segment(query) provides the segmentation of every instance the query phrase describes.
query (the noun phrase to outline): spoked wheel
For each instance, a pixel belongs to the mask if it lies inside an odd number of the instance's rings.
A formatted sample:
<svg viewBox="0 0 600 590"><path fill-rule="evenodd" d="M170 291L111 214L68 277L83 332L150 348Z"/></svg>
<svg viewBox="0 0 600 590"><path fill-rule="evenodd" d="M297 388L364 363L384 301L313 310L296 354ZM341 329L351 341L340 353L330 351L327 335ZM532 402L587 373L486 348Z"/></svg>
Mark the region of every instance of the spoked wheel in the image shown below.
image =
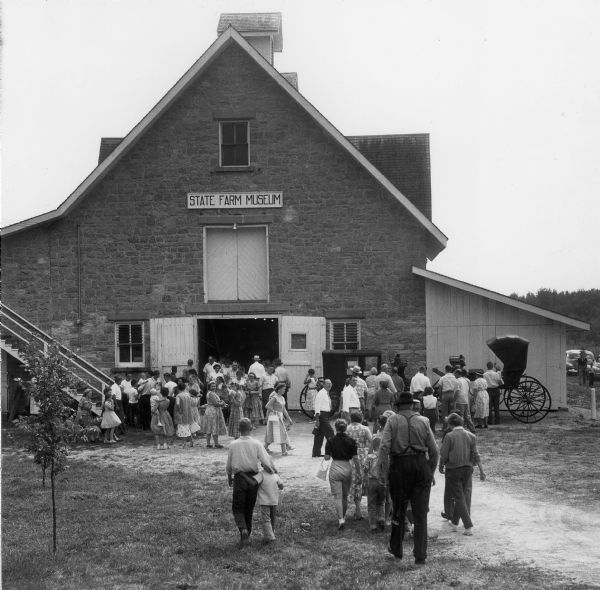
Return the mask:
<svg viewBox="0 0 600 590"><path fill-rule="evenodd" d="M504 393L504 401L508 410L513 417L519 421L525 423L534 423L539 421L546 417L551 407L551 398L547 389L538 381L534 378L524 375L515 386L506 389Z"/></svg>
<svg viewBox="0 0 600 590"><path fill-rule="evenodd" d="M302 412L311 420L314 419L314 410L307 407L307 399L308 385L305 385L300 394L299 401Z"/></svg>

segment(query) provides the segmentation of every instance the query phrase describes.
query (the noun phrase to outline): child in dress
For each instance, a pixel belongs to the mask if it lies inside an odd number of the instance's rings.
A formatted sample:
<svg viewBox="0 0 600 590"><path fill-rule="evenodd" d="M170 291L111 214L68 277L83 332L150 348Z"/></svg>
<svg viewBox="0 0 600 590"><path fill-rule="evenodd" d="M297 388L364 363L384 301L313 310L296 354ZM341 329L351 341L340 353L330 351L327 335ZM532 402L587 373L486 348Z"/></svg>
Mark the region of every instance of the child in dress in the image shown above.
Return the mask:
<svg viewBox="0 0 600 590"><path fill-rule="evenodd" d="M317 392L317 381L315 377L315 370L311 367L308 371L304 381L304 384L308 386L306 397L306 404L304 409L309 412L313 412L314 408L314 402ZM313 422L316 420L312 419L308 422Z"/></svg>
<svg viewBox="0 0 600 590"><path fill-rule="evenodd" d="M261 472L262 480L258 489L257 499L257 503L260 507L263 532L263 543L269 543L275 540L274 530L275 526L277 507L280 501L280 492L284 487L279 475L276 473L269 473L264 471Z"/></svg>
<svg viewBox="0 0 600 590"><path fill-rule="evenodd" d="M387 493L387 486L380 483L380 474L377 468L377 458L381 440L380 436L371 440L372 449L367 456L364 466L364 473L368 480L367 496L370 531L373 533L379 530L384 532L385 526L385 508Z"/></svg>
<svg viewBox="0 0 600 590"><path fill-rule="evenodd" d="M157 450L164 449L168 449L167 440L173 436L175 431L171 417L168 411L169 401L168 397L169 391L167 387L153 389L150 401L150 406L152 418L150 427L155 436Z"/></svg>
<svg viewBox="0 0 600 590"><path fill-rule="evenodd" d="M118 440L114 434L115 427L121 424L121 421L114 410L115 410L115 405L110 388L106 387L104 391L105 394L105 398L102 417L101 428L105 430L104 443L115 444Z"/></svg>
<svg viewBox="0 0 600 590"><path fill-rule="evenodd" d="M183 448L189 443L190 447L193 447L192 433L192 425L194 422L192 414L192 408L191 397L186 388L186 384L180 381L177 386L177 395L175 399L174 418L174 422L176 425L176 434L178 438L185 439L181 446ZM198 431L200 425L196 425Z"/></svg>

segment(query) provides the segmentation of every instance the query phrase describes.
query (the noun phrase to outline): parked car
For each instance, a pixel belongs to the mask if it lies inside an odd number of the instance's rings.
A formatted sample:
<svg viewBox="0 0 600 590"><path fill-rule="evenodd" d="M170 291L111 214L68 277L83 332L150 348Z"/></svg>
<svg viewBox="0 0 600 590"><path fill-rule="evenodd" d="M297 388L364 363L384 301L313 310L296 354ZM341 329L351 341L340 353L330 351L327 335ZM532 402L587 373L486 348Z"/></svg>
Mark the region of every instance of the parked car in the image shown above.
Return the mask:
<svg viewBox="0 0 600 590"><path fill-rule="evenodd" d="M578 360L580 356L581 349L566 350L566 369L567 375L578 375ZM595 376L600 376L600 363L596 362L594 355L591 351L583 350L588 360L588 369L593 370Z"/></svg>

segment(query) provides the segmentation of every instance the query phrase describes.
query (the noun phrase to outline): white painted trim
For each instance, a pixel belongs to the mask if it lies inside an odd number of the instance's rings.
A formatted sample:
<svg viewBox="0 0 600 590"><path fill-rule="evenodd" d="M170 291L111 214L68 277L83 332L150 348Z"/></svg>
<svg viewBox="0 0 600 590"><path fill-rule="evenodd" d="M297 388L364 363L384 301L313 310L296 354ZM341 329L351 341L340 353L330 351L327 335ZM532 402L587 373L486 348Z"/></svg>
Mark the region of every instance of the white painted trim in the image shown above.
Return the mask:
<svg viewBox="0 0 600 590"><path fill-rule="evenodd" d="M590 330L591 327L589 323L547 310L498 293L440 274L412 266L412 272L417 275L470 293L508 305L533 314L538 315L559 323L583 330Z"/></svg>
<svg viewBox="0 0 600 590"><path fill-rule="evenodd" d="M145 334L145 321L141 320L142 321L114 321L114 331L115 339L114 343L115 353L115 367L120 369L139 368L146 367L146 357ZM142 328L142 355L143 361L140 363L121 363L119 360L119 352L118 329L120 325L126 325L131 326L140 324Z"/></svg>
<svg viewBox="0 0 600 590"><path fill-rule="evenodd" d="M307 100L230 25L225 31L136 126L130 132L117 147L77 188L56 210L37 217L7 226L3 231L5 236L25 230L32 226L64 216L86 192L99 182L120 158L124 154L128 151L139 137L157 120L194 78L218 56L228 41L232 40L238 43L273 80L303 108L337 141L340 146L374 177L398 202L403 205L434 238L438 243L433 256L427 256L431 259L447 246L447 237L406 197L374 166L368 161L352 143Z"/></svg>
<svg viewBox="0 0 600 590"><path fill-rule="evenodd" d="M244 166L251 167L250 140L250 124L249 120L218 120L219 130L218 128L219 142L218 150L219 152L219 167L226 169L229 168L239 168L240 166ZM222 123L230 124L245 123L247 128L246 132L247 134L248 157L248 161L246 165L235 164L233 165L223 165L222 160Z"/></svg>

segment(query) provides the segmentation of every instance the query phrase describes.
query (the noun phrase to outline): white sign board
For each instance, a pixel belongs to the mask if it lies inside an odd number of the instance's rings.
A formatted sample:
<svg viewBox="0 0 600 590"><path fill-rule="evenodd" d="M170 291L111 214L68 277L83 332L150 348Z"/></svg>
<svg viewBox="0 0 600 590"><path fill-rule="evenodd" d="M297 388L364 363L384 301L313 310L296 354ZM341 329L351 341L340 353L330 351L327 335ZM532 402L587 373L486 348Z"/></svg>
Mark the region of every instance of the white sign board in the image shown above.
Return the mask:
<svg viewBox="0 0 600 590"><path fill-rule="evenodd" d="M283 206L283 196L282 192L253 192L251 193L188 193L187 198L187 207L190 209L228 209L251 208L275 208Z"/></svg>

